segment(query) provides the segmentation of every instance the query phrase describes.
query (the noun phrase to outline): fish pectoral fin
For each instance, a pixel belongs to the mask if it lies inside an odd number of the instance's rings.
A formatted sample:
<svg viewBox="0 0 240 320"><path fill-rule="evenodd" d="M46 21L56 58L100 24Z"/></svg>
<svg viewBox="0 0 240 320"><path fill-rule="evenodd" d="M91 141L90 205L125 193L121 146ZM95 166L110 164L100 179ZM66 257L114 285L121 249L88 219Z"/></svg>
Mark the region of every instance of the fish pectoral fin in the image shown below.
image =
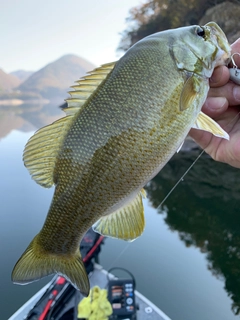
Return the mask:
<svg viewBox="0 0 240 320"><path fill-rule="evenodd" d="M193 128L201 130L207 131L218 137L220 137L229 140L229 136L227 132L221 128L221 126L211 118L202 112L200 112L197 119L195 123L192 127Z"/></svg>
<svg viewBox="0 0 240 320"><path fill-rule="evenodd" d="M208 80L200 77L195 74L192 74L187 80L184 85L181 93L180 100L179 111L183 111L187 109L194 104L197 106L200 104L202 105L209 88Z"/></svg>
<svg viewBox="0 0 240 320"><path fill-rule="evenodd" d="M122 239L128 241L132 241L141 235L143 231L145 226L144 211L142 200L143 195L142 194L142 190L132 201L123 207L109 215L103 217L96 222L93 226L93 230L105 236Z"/></svg>
<svg viewBox="0 0 240 320"><path fill-rule="evenodd" d="M45 252L38 243L38 234L30 244L26 250L17 262L13 270L12 275L12 281L17 284L27 284L49 275L54 273L58 273L62 275L76 288L81 291L83 295L88 296L90 288L88 276L86 272L84 264L79 251L72 255L62 255L52 254Z"/></svg>
<svg viewBox="0 0 240 320"><path fill-rule="evenodd" d="M189 77L185 83L183 88L182 91L180 99L180 105L179 107L180 111L184 111L185 110L191 106L198 93L198 90L196 90L196 83L197 81L193 75Z"/></svg>

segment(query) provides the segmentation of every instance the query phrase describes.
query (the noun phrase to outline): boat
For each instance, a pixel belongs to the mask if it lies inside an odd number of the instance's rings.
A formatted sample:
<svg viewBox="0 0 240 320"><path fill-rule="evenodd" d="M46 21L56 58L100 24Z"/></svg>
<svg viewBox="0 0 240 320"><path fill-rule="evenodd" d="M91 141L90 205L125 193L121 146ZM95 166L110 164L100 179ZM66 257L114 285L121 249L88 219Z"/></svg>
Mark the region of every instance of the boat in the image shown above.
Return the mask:
<svg viewBox="0 0 240 320"><path fill-rule="evenodd" d="M114 320L171 320L167 315L148 299L135 289L136 283L132 273L122 268L114 267L107 271L98 262L98 257L101 250L101 246L104 241L104 237L96 233L91 229L89 229L82 241L80 245L81 254L89 277L91 290L90 295L92 300L94 292L98 298L100 292L107 294L105 304L110 306L111 311L105 319ZM91 300L83 297L79 291L74 287L63 277L59 275L55 275L51 281L41 289L13 314L8 320L69 320L88 319L87 317L83 318L79 313L80 307L88 304ZM121 269L128 274L127 278L118 278L111 272L115 269ZM102 320L101 316L97 316L93 319ZM98 314L98 310L96 306L95 314Z"/></svg>

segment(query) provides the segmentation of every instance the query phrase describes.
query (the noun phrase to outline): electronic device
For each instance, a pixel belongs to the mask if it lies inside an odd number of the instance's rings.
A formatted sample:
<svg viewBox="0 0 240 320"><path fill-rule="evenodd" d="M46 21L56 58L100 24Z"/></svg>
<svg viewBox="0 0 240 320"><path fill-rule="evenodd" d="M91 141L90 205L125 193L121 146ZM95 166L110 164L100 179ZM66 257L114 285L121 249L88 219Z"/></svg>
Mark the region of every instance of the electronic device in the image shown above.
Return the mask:
<svg viewBox="0 0 240 320"><path fill-rule="evenodd" d="M132 274L128 271L122 268L113 268L108 271L109 272L114 269L118 269L123 270L128 273L132 277L129 279L110 279L108 283L108 299L112 306L113 312L109 319L114 320L122 319L131 320L137 320L137 311L135 299L135 292L134 294L135 286L135 280Z"/></svg>

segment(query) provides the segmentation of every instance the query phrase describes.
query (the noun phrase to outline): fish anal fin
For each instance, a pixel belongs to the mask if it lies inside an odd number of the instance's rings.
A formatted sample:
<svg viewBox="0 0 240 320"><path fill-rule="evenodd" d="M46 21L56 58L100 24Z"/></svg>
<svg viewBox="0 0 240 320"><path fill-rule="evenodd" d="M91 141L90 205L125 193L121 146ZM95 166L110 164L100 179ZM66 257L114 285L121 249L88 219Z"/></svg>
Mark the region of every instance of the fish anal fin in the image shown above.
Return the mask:
<svg viewBox="0 0 240 320"><path fill-rule="evenodd" d="M45 252L38 243L38 234L30 244L18 261L15 266L12 273L12 281L17 284L27 284L54 273L58 273L64 276L67 280L71 282L73 286L80 290L83 295L88 296L90 288L89 281L79 250L75 255L60 255L52 254Z"/></svg>
<svg viewBox="0 0 240 320"><path fill-rule="evenodd" d="M207 131L218 137L223 138L229 140L229 136L227 132L222 129L220 125L211 118L202 112L200 112L196 121L193 127L191 128Z"/></svg>
<svg viewBox="0 0 240 320"><path fill-rule="evenodd" d="M134 240L141 235L143 231L145 226L144 211L142 200L142 192L146 193L142 189L140 193L129 203L123 207L116 211L111 214L104 216L96 222L93 226L93 230L105 236L121 239L129 241L133 241Z"/></svg>

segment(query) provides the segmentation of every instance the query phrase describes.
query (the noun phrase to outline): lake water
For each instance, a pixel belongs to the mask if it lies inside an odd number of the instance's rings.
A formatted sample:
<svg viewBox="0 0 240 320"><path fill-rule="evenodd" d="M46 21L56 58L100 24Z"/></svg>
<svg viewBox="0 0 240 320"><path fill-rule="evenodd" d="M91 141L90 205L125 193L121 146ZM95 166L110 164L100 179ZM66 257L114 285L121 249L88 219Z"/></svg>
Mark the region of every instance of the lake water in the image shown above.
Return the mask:
<svg viewBox="0 0 240 320"><path fill-rule="evenodd" d="M218 163L203 155L159 209L158 206L177 181L198 155L199 149L189 153L181 152L174 157L161 172L147 185L148 199L144 200L146 216L146 228L143 235L132 243L111 239L106 240L100 256L100 263L107 269L114 266L125 267L135 275L138 290L149 298L157 305L173 320L235 320L239 318L238 313L240 306L240 170ZM36 128L51 122L57 115L41 108L29 110L9 108L0 108L0 153L1 157L0 176L0 193L1 209L0 238L1 280L0 301L1 319L5 320L51 278L44 279L26 286L12 285L11 280L11 272L15 263L33 237L40 229L46 216L54 189L43 189L32 180L22 161L22 152L25 144Z"/></svg>

